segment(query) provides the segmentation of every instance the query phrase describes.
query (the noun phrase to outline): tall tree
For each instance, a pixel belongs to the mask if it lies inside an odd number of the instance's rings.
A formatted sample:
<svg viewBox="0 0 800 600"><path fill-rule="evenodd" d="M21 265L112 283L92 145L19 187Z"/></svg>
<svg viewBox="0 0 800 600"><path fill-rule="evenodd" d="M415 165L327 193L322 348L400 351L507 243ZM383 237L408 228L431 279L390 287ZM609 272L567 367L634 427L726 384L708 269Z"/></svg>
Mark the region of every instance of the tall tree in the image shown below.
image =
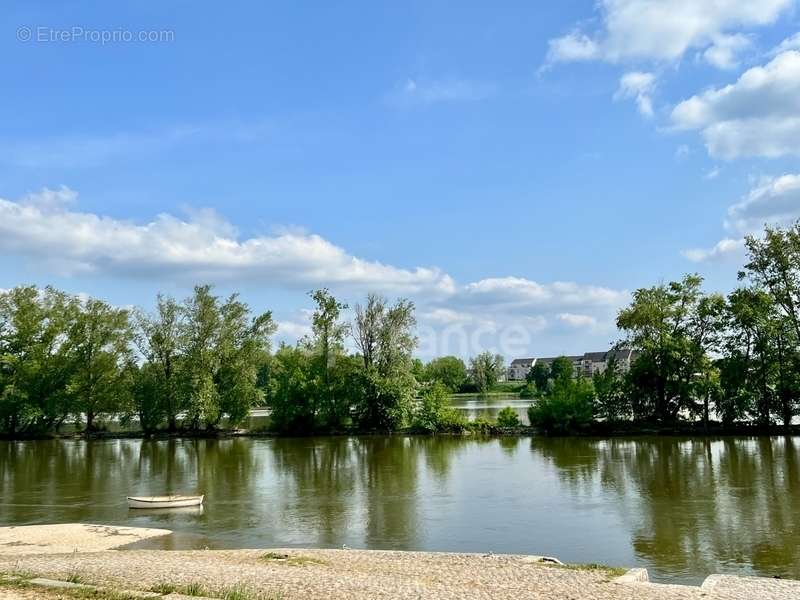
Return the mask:
<svg viewBox="0 0 800 600"><path fill-rule="evenodd" d="M317 377L317 392L314 398L319 398L320 404L319 411L329 427L338 427L343 423L349 411L349 399L337 396L336 391L337 385L334 380L336 363L344 353L344 340L349 330L349 325L340 321L342 311L347 309L347 305L338 301L327 289L320 289L308 293L317 305L312 317L312 336L308 342L315 359L314 364Z"/></svg>
<svg viewBox="0 0 800 600"><path fill-rule="evenodd" d="M140 350L154 371L148 369L147 376L151 379L149 383L157 394L156 398L164 402L163 412L166 416L168 431L173 432L177 430L177 416L183 407L179 401L181 388L180 382L182 361L181 348L182 338L185 334L185 326L184 315L179 304L173 299L159 294L157 298L156 313L152 316L137 310L136 317L138 328L136 339Z"/></svg>
<svg viewBox="0 0 800 600"><path fill-rule="evenodd" d="M98 415L121 412L127 408L129 392L125 370L132 361L131 345L133 334L127 310L115 308L100 300L89 299L83 302L69 333L69 343L71 348L73 365L69 389L75 401L74 406L82 412L86 421L86 431L91 432L94 428L95 419Z"/></svg>
<svg viewBox="0 0 800 600"><path fill-rule="evenodd" d="M470 362L470 366L471 376L478 390L482 394L487 393L499 380L504 370L504 361L501 355L486 351L472 358Z"/></svg>
<svg viewBox="0 0 800 600"><path fill-rule="evenodd" d="M258 385L258 374L261 366L266 362L270 345L270 336L274 334L276 328L270 311L252 317L250 307L233 293L220 308L220 327L216 349L219 367L214 379L220 404L216 422L208 423L215 426L222 415L228 416L229 426L238 426L248 415L251 408L261 402L264 396L263 391Z"/></svg>
<svg viewBox="0 0 800 600"><path fill-rule="evenodd" d="M468 376L465 363L459 358L455 356L444 356L432 360L425 366L425 376L429 381L442 383L450 392L457 392L467 380Z"/></svg>
<svg viewBox="0 0 800 600"><path fill-rule="evenodd" d="M186 362L186 403L187 419L191 428L198 429L202 425L210 426L218 422L220 415L220 403L215 381L220 365L220 357L217 350L222 317L220 313L219 298L211 293L211 285L195 286L193 295L184 302L182 309L186 323L181 350Z"/></svg>

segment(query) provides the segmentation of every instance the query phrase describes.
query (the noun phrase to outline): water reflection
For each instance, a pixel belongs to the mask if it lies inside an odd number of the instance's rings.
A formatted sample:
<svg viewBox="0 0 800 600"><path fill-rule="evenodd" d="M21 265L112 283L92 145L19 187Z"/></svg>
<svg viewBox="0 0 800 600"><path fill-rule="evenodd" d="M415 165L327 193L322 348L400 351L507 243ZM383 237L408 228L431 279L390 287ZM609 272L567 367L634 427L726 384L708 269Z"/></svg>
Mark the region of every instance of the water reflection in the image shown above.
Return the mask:
<svg viewBox="0 0 800 600"><path fill-rule="evenodd" d="M300 546L355 547L553 554L567 561L649 566L652 575L661 580L698 581L712 571L800 577L800 482L798 441L789 437L685 439L667 437L612 439L481 438L374 436L286 439L53 441L33 442L0 442L0 520L5 524L81 521L163 527L175 530L177 535L148 543L168 548ZM157 495L172 492L206 494L204 511L129 511L124 498L128 495Z"/></svg>

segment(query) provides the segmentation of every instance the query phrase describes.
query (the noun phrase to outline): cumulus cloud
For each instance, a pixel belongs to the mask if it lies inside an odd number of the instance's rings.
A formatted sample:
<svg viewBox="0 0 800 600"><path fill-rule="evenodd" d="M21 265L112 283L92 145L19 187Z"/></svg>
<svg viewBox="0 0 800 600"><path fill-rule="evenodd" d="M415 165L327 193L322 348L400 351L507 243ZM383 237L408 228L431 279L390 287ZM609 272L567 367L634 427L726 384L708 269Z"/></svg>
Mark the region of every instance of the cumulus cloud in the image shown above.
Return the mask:
<svg viewBox="0 0 800 600"><path fill-rule="evenodd" d="M569 313L560 313L556 316L560 321L573 328L591 328L597 326L597 319L594 317L589 315Z"/></svg>
<svg viewBox="0 0 800 600"><path fill-rule="evenodd" d="M629 296L628 292L602 287L578 284L573 282L555 282L547 284L541 284L528 279L516 277L504 277L500 278L487 278L466 285L461 296L461 301L471 304L492 304L512 308L520 308L557 306L616 306L626 302Z"/></svg>
<svg viewBox="0 0 800 600"><path fill-rule="evenodd" d="M684 130L700 130L708 151L712 156L724 159L733 159L746 156L775 157L787 155L800 155L800 52L788 51L780 54L765 65L751 68L741 75L735 83L716 89L712 89L683 101L673 109L671 119L676 128Z"/></svg>
<svg viewBox="0 0 800 600"><path fill-rule="evenodd" d="M746 196L728 209L724 225L730 232L735 233L738 237L726 237L710 248L704 249L700 248L683 251L684 256L694 262L717 260L733 256L739 257L744 248L744 235L759 235L765 225L781 226L791 224L800 218L800 174L786 174L778 177L762 179Z"/></svg>
<svg viewBox="0 0 800 600"><path fill-rule="evenodd" d="M784 40L777 46L772 50L770 54L774 56L790 50L800 50L800 32L795 34Z"/></svg>
<svg viewBox="0 0 800 600"><path fill-rule="evenodd" d="M482 100L494 94L496 85L486 82L461 79L427 80L408 79L404 84L396 87L387 97L387 101L391 106L406 108L416 106L424 106L438 103L459 102L465 102Z"/></svg>
<svg viewBox="0 0 800 600"><path fill-rule="evenodd" d="M705 61L714 66L720 69L727 70L733 69L739 66L739 55L752 46L752 43L749 37L743 34L734 34L732 35L721 35L716 37L711 45L704 51L702 55Z"/></svg>
<svg viewBox="0 0 800 600"><path fill-rule="evenodd" d="M765 179L750 191L744 199L729 208L726 226L742 232L749 233L760 230L765 224L784 225L791 223L800 218L800 174L788 174L778 177Z"/></svg>
<svg viewBox="0 0 800 600"><path fill-rule="evenodd" d="M194 280L212 278L219 280L257 276L274 283L292 287L322 283L379 288L405 293L451 293L454 288L453 280L439 269L422 267L403 269L355 257L318 235L291 231L269 236L258 236L241 239L235 228L212 210L193 211L187 220L164 213L144 224L73 210L66 203L74 200L75 193L66 187L58 191L46 190L17 202L0 199L0 250L46 261L65 273L88 272L104 272L128 276L180 276Z"/></svg>
<svg viewBox="0 0 800 600"><path fill-rule="evenodd" d="M736 55L747 46L746 38L737 33L730 33L733 29L769 25L793 4L793 0L718 0L710 1L688 0L598 0L597 5L600 15L601 26L588 34L580 29L575 29L564 36L550 41L547 61L551 63L569 61L599 59L615 63L634 60L677 61L690 49L704 50L703 57L714 66L729 68L736 62Z"/></svg>
<svg viewBox="0 0 800 600"><path fill-rule="evenodd" d="M734 256L738 256L744 248L744 238L737 239L725 238L710 248L697 248L685 250L681 253L690 261L695 262L715 261Z"/></svg>
<svg viewBox="0 0 800 600"><path fill-rule="evenodd" d="M618 89L615 95L615 99L634 99L637 105L639 112L644 116L649 117L653 117L652 93L655 87L656 78L653 73L635 71L624 74L621 78Z"/></svg>

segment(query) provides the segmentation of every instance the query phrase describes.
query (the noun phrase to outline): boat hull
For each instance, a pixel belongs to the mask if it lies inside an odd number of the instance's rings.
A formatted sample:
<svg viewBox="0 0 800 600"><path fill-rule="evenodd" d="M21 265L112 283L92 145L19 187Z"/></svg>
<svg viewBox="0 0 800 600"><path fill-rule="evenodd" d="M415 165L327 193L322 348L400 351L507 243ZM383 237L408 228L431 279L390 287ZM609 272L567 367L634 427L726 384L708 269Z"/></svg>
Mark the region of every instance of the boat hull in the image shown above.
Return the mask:
<svg viewBox="0 0 800 600"><path fill-rule="evenodd" d="M176 508L194 507L202 505L204 496L175 496L153 497L128 497L127 499L129 508L138 509L153 509Z"/></svg>

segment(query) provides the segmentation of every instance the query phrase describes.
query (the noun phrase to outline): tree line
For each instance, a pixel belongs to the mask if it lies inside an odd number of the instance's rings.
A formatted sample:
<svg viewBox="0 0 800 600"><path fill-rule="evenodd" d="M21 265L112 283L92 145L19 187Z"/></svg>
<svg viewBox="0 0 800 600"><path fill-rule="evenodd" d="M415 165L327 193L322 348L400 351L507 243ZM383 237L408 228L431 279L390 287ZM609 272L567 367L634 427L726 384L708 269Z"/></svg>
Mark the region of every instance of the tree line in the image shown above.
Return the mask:
<svg viewBox="0 0 800 600"><path fill-rule="evenodd" d="M314 306L310 334L293 345L281 344L273 353L270 342L276 328L271 312L256 313L235 294L221 299L207 286L197 286L183 302L159 294L153 312L115 307L98 299L77 297L49 287L22 286L0 293L0 433L9 436L55 432L67 422L78 422L90 433L110 418L138 422L143 431L205 431L241 425L254 405L271 407L271 427L289 434L355 429L388 431L406 427L422 431L452 431L486 427L486 423L470 424L449 407L449 394L467 391L485 393L495 388L505 371L502 357L485 351L466 363L454 355L435 359L426 364L415 358L415 304L404 298L393 302L375 293L353 307L350 323L343 318L349 307L323 288L309 293ZM561 356L549 365L537 364L530 371L521 395L534 399L528 414L532 425L548 430L571 431L601 423L710 424L716 421L726 428L741 424L790 426L800 407L800 223L787 228L766 228L763 235L746 238L747 261L739 274L740 286L728 295L704 292L699 275L635 291L631 304L620 311L616 323L623 336L618 345L634 349L636 358L627 370L614 361L591 378L575 377L571 360ZM500 425L513 426L516 420L507 410Z"/></svg>
<svg viewBox="0 0 800 600"><path fill-rule="evenodd" d="M788 429L800 411L800 223L787 228L767 227L761 236L749 236L744 240L748 259L738 274L739 286L727 295L702 291L703 278L693 273L679 280L635 291L631 304L620 311L615 324L624 336L618 345L634 349L637 357L626 371L613 361L604 372L595 374L592 380L580 380L535 368L529 374L529 383L544 399L530 407L531 423L548 429L565 431L584 428L598 421L609 423L629 422L668 425L682 423L699 424L707 430L713 421L725 428L746 424L766 428L778 424Z"/></svg>

